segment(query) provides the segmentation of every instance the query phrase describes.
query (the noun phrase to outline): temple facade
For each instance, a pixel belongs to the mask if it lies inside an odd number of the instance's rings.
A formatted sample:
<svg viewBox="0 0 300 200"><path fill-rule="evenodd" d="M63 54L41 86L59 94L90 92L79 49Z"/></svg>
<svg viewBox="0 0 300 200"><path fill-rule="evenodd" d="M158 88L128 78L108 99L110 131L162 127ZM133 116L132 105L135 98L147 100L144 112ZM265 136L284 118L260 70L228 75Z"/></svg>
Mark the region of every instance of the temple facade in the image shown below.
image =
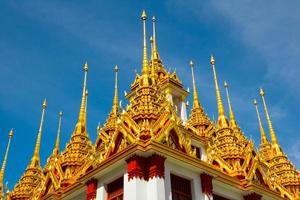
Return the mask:
<svg viewBox="0 0 300 200"><path fill-rule="evenodd" d="M87 86L88 64L83 67L84 73L82 94L78 120L65 149L60 149L60 130L63 113L59 113L58 131L55 146L45 165L41 167L39 154L42 137L43 121L47 103L43 101L41 120L33 155L24 173L11 192L3 193L3 177L10 141L8 145L0 176L1 199L18 200L40 199L47 200L61 199L66 200L124 200L277 200L281 199L300 200L300 174L282 150L278 141L269 115L264 90L260 90L261 101L254 100L254 111L256 110L258 121L257 133L261 134L261 143L257 150L252 140L247 139L236 120L230 98L228 82L224 84L227 96L222 98L217 76L217 65L214 56L210 57L212 77L215 86L218 117L216 121L212 121L205 112L199 100L194 71L194 63L190 61L191 75L193 86L192 95L193 101L189 109L186 97L191 93L184 88L183 84L176 72L171 72L166 69L159 54L156 39L156 18L152 18L153 29L150 42L151 56L148 60L146 25L147 17L144 10L141 17L143 32L143 54L140 74L136 74L128 92L124 95L128 101L128 105L124 107L119 104L118 93L118 66L115 67L115 89L111 110L105 124L97 127L97 138L94 144L90 139L86 124L87 102L88 95ZM258 105L262 105L268 125L268 131L264 131ZM227 100L229 113L225 112L223 99ZM9 138L13 137L11 132Z"/></svg>

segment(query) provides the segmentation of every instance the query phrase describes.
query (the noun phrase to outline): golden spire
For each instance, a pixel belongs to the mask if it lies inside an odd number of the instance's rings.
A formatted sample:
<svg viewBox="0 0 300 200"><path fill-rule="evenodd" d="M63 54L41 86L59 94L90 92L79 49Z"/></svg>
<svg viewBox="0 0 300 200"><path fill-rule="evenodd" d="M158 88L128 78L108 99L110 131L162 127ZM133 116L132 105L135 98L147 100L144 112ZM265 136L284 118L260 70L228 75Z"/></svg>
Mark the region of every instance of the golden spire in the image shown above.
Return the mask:
<svg viewBox="0 0 300 200"><path fill-rule="evenodd" d="M113 108L112 112L115 114L119 113L118 112L118 71L119 69L117 64L114 69L115 73L115 84L114 95Z"/></svg>
<svg viewBox="0 0 300 200"><path fill-rule="evenodd" d="M225 80L224 85L226 92L229 109L230 123L230 124L232 128L238 127L237 126L234 115L232 108L232 104L231 103L229 94L228 90L228 86L229 87L227 82Z"/></svg>
<svg viewBox="0 0 300 200"><path fill-rule="evenodd" d="M88 89L86 89L85 94L86 98L85 107L85 112L87 112L87 108L88 96Z"/></svg>
<svg viewBox="0 0 300 200"><path fill-rule="evenodd" d="M192 74L193 90L193 98L194 96L193 108L198 108L200 107L198 97L196 86L194 74L194 64L192 60L191 60L189 64L190 64Z"/></svg>
<svg viewBox="0 0 300 200"><path fill-rule="evenodd" d="M0 191L1 189L0 193L3 193L3 182L4 174L6 166L8 154L10 146L11 140L13 136L14 132L13 134L13 129L11 129L8 136L9 136L9 138L5 154L2 166L0 173Z"/></svg>
<svg viewBox="0 0 300 200"><path fill-rule="evenodd" d="M31 160L30 166L33 167L41 166L40 165L40 159L39 154L41 139L42 130L44 118L45 108L46 110L47 105L46 98L43 102L42 107L42 113L39 129L36 143L34 151L34 154Z"/></svg>
<svg viewBox="0 0 300 200"><path fill-rule="evenodd" d="M263 103L264 107L267 120L270 132L272 144L278 144L275 132L273 128L272 124L268 111L264 96L265 94L263 89L261 87L260 90L260 95L262 98Z"/></svg>
<svg viewBox="0 0 300 200"><path fill-rule="evenodd" d="M153 52L153 37L151 35L150 38L150 42L151 48L151 52ZM151 54L152 66L153 64L153 53Z"/></svg>
<svg viewBox="0 0 300 200"><path fill-rule="evenodd" d="M216 91L217 104L218 108L218 124L219 128L223 128L228 127L228 119L226 118L224 109L220 93L217 77L215 67L215 60L212 54L210 62L212 66L213 70L214 79Z"/></svg>
<svg viewBox="0 0 300 200"><path fill-rule="evenodd" d="M142 72L143 74L147 74L148 72L148 59L147 54L146 37L146 20L147 18L145 10L143 10L142 13L141 18L143 22L143 65Z"/></svg>
<svg viewBox="0 0 300 200"><path fill-rule="evenodd" d="M159 58L158 49L157 51L156 36L156 20L155 16L152 17L153 33L153 46L152 53L152 57L154 60L158 60Z"/></svg>
<svg viewBox="0 0 300 200"><path fill-rule="evenodd" d="M80 109L78 122L81 123L82 128L84 126L85 128L86 124L86 97L87 97L86 93L87 89L86 86L87 78L88 66L87 62L86 62L83 69L84 69L84 79L82 95L81 105Z"/></svg>
<svg viewBox="0 0 300 200"><path fill-rule="evenodd" d="M258 108L256 98L255 100L254 98L253 103L256 109L257 118L258 118L259 127L261 135L261 143L262 145L267 144L268 144L268 141L263 127L262 124Z"/></svg>
<svg viewBox="0 0 300 200"><path fill-rule="evenodd" d="M53 155L55 155L55 156L59 154L60 146L60 139L61 125L63 113L61 110L59 113L59 120L57 134L55 147L53 151Z"/></svg>

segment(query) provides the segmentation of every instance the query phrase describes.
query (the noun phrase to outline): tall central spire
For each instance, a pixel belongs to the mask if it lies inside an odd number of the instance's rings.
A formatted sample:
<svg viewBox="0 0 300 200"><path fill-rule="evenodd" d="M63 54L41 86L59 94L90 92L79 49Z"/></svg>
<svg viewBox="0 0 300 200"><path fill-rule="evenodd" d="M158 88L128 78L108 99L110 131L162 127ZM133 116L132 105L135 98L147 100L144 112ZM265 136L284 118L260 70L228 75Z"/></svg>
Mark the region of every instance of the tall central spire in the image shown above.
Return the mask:
<svg viewBox="0 0 300 200"><path fill-rule="evenodd" d="M119 113L118 112L118 71L119 69L117 64L114 69L115 71L115 82L114 95L113 108L112 112L115 114Z"/></svg>
<svg viewBox="0 0 300 200"><path fill-rule="evenodd" d="M194 64L192 60L191 60L189 64L190 64L192 74L193 90L193 96L194 100L193 104L193 108L199 108L200 106L198 96L196 85L195 81L194 70Z"/></svg>
<svg viewBox="0 0 300 200"><path fill-rule="evenodd" d="M57 134L56 140L55 147L53 151L53 155L57 156L59 154L60 148L60 140L61 124L62 120L63 112L60 111L59 114L59 120Z"/></svg>
<svg viewBox="0 0 300 200"><path fill-rule="evenodd" d="M148 63L149 65L148 61L147 52L146 35L146 22L147 16L145 10L143 10L142 13L141 18L143 22L143 63L142 72L143 74L147 74L149 73L148 68Z"/></svg>
<svg viewBox="0 0 300 200"><path fill-rule="evenodd" d="M236 121L234 115L231 102L230 97L228 90L228 86L229 87L227 82L225 80L224 85L226 92L228 104L229 110L230 122L230 126L233 128L237 127Z"/></svg>
<svg viewBox="0 0 300 200"><path fill-rule="evenodd" d="M226 118L224 109L223 104L220 93L217 77L215 67L215 60L213 56L211 56L211 58L210 62L212 66L214 78L216 93L217 102L218 110L218 124L219 128L223 128L228 127L228 119Z"/></svg>
<svg viewBox="0 0 300 200"><path fill-rule="evenodd" d="M258 118L259 127L261 135L261 144L263 145L268 144L268 142L264 129L262 125L261 118L259 112L257 102L255 98L253 101L253 103L256 109L257 118Z"/></svg>
<svg viewBox="0 0 300 200"><path fill-rule="evenodd" d="M278 144L275 132L273 128L273 127L269 114L267 106L265 100L264 96L265 94L263 89L261 87L260 89L260 95L262 98L263 103L266 116L270 132L272 144Z"/></svg>
<svg viewBox="0 0 300 200"><path fill-rule="evenodd" d="M152 59L154 60L158 60L160 59L159 54L157 49L156 36L156 20L155 16L152 17L153 33L153 44L152 55Z"/></svg>
<svg viewBox="0 0 300 200"><path fill-rule="evenodd" d="M30 166L33 167L41 166L40 165L40 159L39 155L41 139L43 123L44 119L45 108L46 110L47 105L46 98L43 102L42 107L42 113L39 129L36 143L34 151L34 154L31 160Z"/></svg>
<svg viewBox="0 0 300 200"><path fill-rule="evenodd" d="M11 129L8 136L9 136L9 138L5 154L2 166L0 173L0 198L3 198L4 194L3 187L3 182L4 174L6 166L8 155L8 154L10 147L11 140L13 136L13 129Z"/></svg>
<svg viewBox="0 0 300 200"><path fill-rule="evenodd" d="M82 97L80 109L78 122L81 124L81 127L86 127L86 102L87 94L86 96L87 86L86 88L87 78L88 66L87 62L86 62L83 69L84 69L84 80L82 93Z"/></svg>

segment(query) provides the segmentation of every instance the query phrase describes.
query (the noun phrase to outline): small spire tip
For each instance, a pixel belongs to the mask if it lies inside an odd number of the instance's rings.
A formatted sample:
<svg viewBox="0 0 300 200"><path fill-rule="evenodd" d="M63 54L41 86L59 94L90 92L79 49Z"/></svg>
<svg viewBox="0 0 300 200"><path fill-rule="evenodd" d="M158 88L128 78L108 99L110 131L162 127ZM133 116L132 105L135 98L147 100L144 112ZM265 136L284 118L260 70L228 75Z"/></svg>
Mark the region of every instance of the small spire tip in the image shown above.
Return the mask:
<svg viewBox="0 0 300 200"><path fill-rule="evenodd" d="M215 59L213 55L211 55L210 63L213 65L215 64Z"/></svg>
<svg viewBox="0 0 300 200"><path fill-rule="evenodd" d="M142 13L141 18L142 20L146 20L147 18L147 16L145 10L143 10Z"/></svg>

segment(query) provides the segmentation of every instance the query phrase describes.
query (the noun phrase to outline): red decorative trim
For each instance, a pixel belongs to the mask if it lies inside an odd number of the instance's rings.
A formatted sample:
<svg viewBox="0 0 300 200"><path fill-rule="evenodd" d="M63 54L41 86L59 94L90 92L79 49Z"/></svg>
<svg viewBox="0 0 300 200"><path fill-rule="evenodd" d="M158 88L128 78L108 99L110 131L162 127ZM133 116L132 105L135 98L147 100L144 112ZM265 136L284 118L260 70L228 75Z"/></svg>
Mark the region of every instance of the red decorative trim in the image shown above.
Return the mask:
<svg viewBox="0 0 300 200"><path fill-rule="evenodd" d="M251 193L247 195L244 196L244 200L261 200L262 196L258 194L253 192L254 193Z"/></svg>
<svg viewBox="0 0 300 200"><path fill-rule="evenodd" d="M157 154L153 154L153 155L147 158L148 162L148 179L150 179L156 177L160 178L164 178L164 170L165 172L164 163L166 158L162 156Z"/></svg>
<svg viewBox="0 0 300 200"><path fill-rule="evenodd" d="M154 154L149 157L146 158L141 156L135 155L126 160L127 164L128 180L129 181L134 178L138 178L146 180L150 179L155 177L164 178L164 165L165 157L161 156L157 154Z"/></svg>
<svg viewBox="0 0 300 200"><path fill-rule="evenodd" d="M97 183L98 182L97 179L92 179L88 181L87 180L86 187L86 194L87 200L92 200L96 199Z"/></svg>
<svg viewBox="0 0 300 200"><path fill-rule="evenodd" d="M213 177L205 173L201 173L203 174L200 174L201 183L202 191L204 194L211 195L213 194L213 186L212 181Z"/></svg>
<svg viewBox="0 0 300 200"><path fill-rule="evenodd" d="M145 170L146 168L145 163L145 158L137 155L135 155L126 160L127 164L128 180L129 181L134 178L146 179L146 175Z"/></svg>

